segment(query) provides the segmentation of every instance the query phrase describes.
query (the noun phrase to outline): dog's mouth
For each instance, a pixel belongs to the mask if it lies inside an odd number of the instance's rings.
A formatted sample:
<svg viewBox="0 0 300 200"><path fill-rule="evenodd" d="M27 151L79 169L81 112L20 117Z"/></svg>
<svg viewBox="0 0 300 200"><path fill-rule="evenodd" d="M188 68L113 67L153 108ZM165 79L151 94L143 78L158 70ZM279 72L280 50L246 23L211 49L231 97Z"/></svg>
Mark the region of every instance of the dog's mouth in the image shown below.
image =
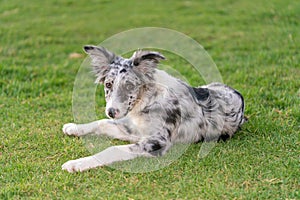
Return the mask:
<svg viewBox="0 0 300 200"><path fill-rule="evenodd" d="M124 112L126 113L118 114L112 119L118 119L122 118L126 116L128 112Z"/></svg>
<svg viewBox="0 0 300 200"><path fill-rule="evenodd" d="M116 116L115 119L119 119L124 117L133 109L131 108L127 108L125 112Z"/></svg>

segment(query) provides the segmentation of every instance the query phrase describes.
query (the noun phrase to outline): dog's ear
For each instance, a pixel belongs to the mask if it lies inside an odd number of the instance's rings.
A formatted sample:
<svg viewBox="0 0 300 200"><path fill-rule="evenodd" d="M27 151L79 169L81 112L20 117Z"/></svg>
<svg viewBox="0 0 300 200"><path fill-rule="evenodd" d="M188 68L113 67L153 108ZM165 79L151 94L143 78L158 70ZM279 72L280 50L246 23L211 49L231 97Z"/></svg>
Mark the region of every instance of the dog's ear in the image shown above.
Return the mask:
<svg viewBox="0 0 300 200"><path fill-rule="evenodd" d="M113 61L115 57L115 54L102 47L94 46L90 45L86 45L85 47L84 45L84 51L90 56L92 60L91 65L92 63L94 73L95 73L97 78L96 81L98 83L103 83L106 76L109 71L110 67L110 65Z"/></svg>
<svg viewBox="0 0 300 200"><path fill-rule="evenodd" d="M135 67L140 71L145 74L149 74L150 75L152 73L159 62L160 60L164 60L165 58L163 55L158 52L142 50L139 50L135 52L131 58L133 65L133 67Z"/></svg>
<svg viewBox="0 0 300 200"><path fill-rule="evenodd" d="M148 61L152 62L156 64L161 60L165 60L165 57L161 54L159 52L149 51L141 50L137 50L133 55L131 59L133 60L133 65L136 66L140 65L143 61Z"/></svg>

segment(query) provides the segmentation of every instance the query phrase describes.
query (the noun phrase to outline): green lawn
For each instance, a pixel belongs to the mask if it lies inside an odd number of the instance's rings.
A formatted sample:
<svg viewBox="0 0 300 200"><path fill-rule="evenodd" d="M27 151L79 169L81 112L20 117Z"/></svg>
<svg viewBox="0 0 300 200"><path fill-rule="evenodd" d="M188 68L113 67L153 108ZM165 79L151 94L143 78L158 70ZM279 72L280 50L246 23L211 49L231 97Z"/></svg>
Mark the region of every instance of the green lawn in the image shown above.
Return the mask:
<svg viewBox="0 0 300 200"><path fill-rule="evenodd" d="M300 2L296 0L242 0L167 1L85 1L57 0L41 1L1 0L0 5L0 191L0 199L242 199L300 199L300 179L299 160L300 150L300 20ZM201 144L191 145L184 155L167 167L153 172L145 173L128 173L106 167L82 173L70 174L61 170L61 165L68 160L90 155L81 139L64 136L61 130L63 124L74 121L72 111L72 93L74 81L78 70L85 57L71 58L70 53L82 53L82 46L86 44L98 44L115 34L137 27L164 27L179 31L191 37L203 45L218 66L225 83L239 90L244 96L246 103L246 114L250 121L229 141L219 143L203 160L197 157ZM189 78L189 82L195 86L200 84L192 71L188 71L178 58L172 57L163 63L172 66ZM100 96L99 100L102 107L104 102ZM99 113L99 118L104 117L103 113Z"/></svg>

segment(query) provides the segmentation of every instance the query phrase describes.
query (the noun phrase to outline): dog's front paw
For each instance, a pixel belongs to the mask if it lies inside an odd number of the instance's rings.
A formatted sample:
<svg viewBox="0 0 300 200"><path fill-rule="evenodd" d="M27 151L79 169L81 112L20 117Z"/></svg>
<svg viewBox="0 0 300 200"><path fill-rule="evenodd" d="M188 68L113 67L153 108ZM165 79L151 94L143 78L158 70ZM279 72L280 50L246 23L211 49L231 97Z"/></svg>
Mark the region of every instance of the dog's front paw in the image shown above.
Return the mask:
<svg viewBox="0 0 300 200"><path fill-rule="evenodd" d="M75 160L71 160L67 162L62 165L62 170L65 170L71 173L76 172L80 172L88 170L96 167L101 166L100 162L98 162L95 158L91 157L84 157L86 158L82 158Z"/></svg>
<svg viewBox="0 0 300 200"><path fill-rule="evenodd" d="M79 134L78 125L74 123L67 123L69 124L65 124L62 129L65 134L70 135L79 136Z"/></svg>

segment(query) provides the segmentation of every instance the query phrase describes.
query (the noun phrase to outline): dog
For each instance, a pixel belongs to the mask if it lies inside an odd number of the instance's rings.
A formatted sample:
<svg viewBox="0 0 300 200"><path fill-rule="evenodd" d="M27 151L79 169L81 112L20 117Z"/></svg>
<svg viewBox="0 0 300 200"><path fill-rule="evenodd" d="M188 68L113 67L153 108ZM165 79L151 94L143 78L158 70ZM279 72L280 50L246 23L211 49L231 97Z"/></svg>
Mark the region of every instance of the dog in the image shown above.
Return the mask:
<svg viewBox="0 0 300 200"><path fill-rule="evenodd" d="M99 135L105 134L113 138L131 142L126 145L112 146L92 156L69 161L62 165L62 169L71 172L79 172L121 161L130 160L141 156L148 157L163 156L174 143L191 143L216 141L223 137L231 138L246 120L244 114L245 106L243 96L236 90L226 85L219 83L213 83L199 87L193 87L161 70L157 69L158 63L166 58L161 53L147 50L138 50L128 59L118 56L103 47L88 45L83 48L90 57L97 84L104 84L106 107L105 112L109 119L104 119L85 124L68 123L63 126L63 132L67 135L78 137L93 133Z"/></svg>

